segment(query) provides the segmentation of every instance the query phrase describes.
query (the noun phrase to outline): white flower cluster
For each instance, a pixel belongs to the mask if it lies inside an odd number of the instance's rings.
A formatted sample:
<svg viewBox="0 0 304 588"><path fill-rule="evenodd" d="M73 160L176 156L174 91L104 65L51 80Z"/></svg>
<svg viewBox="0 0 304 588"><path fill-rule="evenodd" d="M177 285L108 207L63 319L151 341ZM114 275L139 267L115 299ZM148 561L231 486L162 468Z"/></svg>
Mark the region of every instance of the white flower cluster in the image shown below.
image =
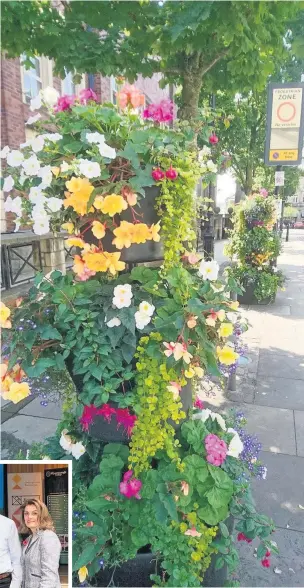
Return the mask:
<svg viewBox="0 0 304 588"><path fill-rule="evenodd" d="M67 433L69 432L65 429L64 429L61 434L60 443L61 447L69 454L72 454L74 458L78 460L85 452L86 450L83 444L80 442L73 443L69 435Z"/></svg>
<svg viewBox="0 0 304 588"><path fill-rule="evenodd" d="M30 109L32 112L40 109L43 105L50 109L54 108L57 103L59 97L59 93L55 89L51 87L47 87L39 92L38 96L32 99L30 103ZM32 123L27 123L30 124Z"/></svg>
<svg viewBox="0 0 304 588"><path fill-rule="evenodd" d="M101 156L110 159L115 159L116 155L116 150L105 143L105 138L103 134L96 132L92 133L87 133L86 138L87 142L91 144L97 144L98 146L99 152Z"/></svg>
<svg viewBox="0 0 304 588"><path fill-rule="evenodd" d="M199 276L200 276L205 280L213 281L217 280L218 275L219 271L219 264L214 260L210 261L206 261L202 260L200 264L198 271Z"/></svg>
<svg viewBox="0 0 304 588"><path fill-rule="evenodd" d="M133 294L131 285L127 284L119 285L114 288L114 296L112 301L113 307L120 309L131 306ZM135 318L136 327L141 330L151 322L152 316L156 308L147 301L142 301L139 306L139 310L135 312L134 318ZM120 326L121 322L118 317L114 317L106 323L108 327L113 328L113 327Z"/></svg>

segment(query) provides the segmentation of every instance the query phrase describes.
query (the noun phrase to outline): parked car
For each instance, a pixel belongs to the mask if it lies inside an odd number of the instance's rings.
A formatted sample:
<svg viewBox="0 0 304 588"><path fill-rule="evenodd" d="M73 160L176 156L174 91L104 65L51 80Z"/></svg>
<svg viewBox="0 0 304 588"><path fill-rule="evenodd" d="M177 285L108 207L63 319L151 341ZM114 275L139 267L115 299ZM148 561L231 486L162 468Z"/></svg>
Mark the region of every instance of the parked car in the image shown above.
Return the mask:
<svg viewBox="0 0 304 588"><path fill-rule="evenodd" d="M294 228L297 229L304 229L304 221L298 221L294 223Z"/></svg>

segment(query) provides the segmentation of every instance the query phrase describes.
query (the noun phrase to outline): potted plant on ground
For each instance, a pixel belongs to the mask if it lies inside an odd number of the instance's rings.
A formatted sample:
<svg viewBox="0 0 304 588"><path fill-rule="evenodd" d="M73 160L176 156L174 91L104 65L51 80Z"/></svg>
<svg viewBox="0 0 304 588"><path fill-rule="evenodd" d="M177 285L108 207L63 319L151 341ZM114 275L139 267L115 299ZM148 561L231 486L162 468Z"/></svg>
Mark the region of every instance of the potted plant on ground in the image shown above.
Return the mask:
<svg viewBox="0 0 304 588"><path fill-rule="evenodd" d="M231 257L236 256L236 264L228 270L230 275L236 279L243 289L243 293L238 295L238 300L244 304L267 304L274 302L278 288L284 284L283 273L277 270L276 261L281 249L281 240L273 228L276 217L275 199L262 189L259 194L254 194L234 208L234 226L231 232L231 241L226 250Z"/></svg>
<svg viewBox="0 0 304 588"><path fill-rule="evenodd" d="M253 506L243 506L249 496L248 483L237 485L237 479L244 467L239 460L241 445L237 432L228 428L236 423L209 412L196 413L192 421L195 384L206 374L221 376L221 366L234 365L239 356L229 338L235 330L237 305L228 298L231 291L237 289L234 279L218 280L218 263L203 260L190 248L193 239L192 220L195 215L194 188L202 173L208 181L217 168L199 158L193 147L193 133L184 125L182 132L141 120L132 109L142 101L136 89L127 86L118 101L130 107L123 113L111 104L99 105L92 90L85 91L78 102L74 97L60 97L55 105L53 92L42 93L43 100L52 104L49 119L45 122L35 116L39 129L52 125L52 132L43 132L17 150L4 149L7 162L6 190L15 188L14 198L7 198L6 206L38 234L65 229L70 235L66 245L77 247L73 270L66 275L54 270L49 276L38 275L28 297L13 312L2 304L1 321L5 328L11 329L10 358L2 364L4 397L16 403L30 394L30 378L38 377L49 369L63 370L67 367L76 385L76 392L65 398L65 408L56 437L47 445L48 456L66 459L68 453L74 460L74 490L76 505L82 505L83 517L91 517L75 531L74 568L81 583L96 575L102 566L121 568L136 556L137 551L147 547L153 551L161 561L160 584L184 586L186 570L189 575L189 585L199 586L214 553L219 570L226 562L233 567L236 561L229 529L224 522L230 514L246 513L246 541L257 535L264 540L259 552L262 557L268 548L267 538L274 526L266 517L251 517ZM160 267L128 266L122 255L134 246L151 242L158 243L162 240L163 263ZM159 220L147 225L140 199L150 186L158 186L155 205ZM185 555L180 570L176 564L176 548L180 541ZM141 252L131 260L142 261ZM125 211L131 215L127 220L121 216ZM144 260L156 259L153 253Z"/></svg>

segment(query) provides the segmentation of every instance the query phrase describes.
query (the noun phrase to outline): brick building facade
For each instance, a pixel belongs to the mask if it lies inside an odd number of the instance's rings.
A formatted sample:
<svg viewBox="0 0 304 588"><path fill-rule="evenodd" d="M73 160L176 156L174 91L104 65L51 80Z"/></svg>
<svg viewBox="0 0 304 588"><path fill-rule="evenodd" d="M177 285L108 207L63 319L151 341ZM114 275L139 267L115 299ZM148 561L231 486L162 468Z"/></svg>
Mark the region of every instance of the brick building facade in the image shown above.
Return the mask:
<svg viewBox="0 0 304 588"><path fill-rule="evenodd" d="M2 137L1 141L2 147L6 145L16 149L33 135L33 130L24 124L32 114L29 109L30 98L38 94L40 88L52 86L61 94L79 93L80 89L92 86L100 101L115 101L116 87L114 78L105 78L98 74L92 76L84 75L81 85L74 87L71 76L68 76L64 81L53 76L51 63L48 59L43 57L36 61L37 73L34 68L29 72L22 67L20 58L8 59L2 56L1 83L1 119ZM140 75L135 84L145 95L147 103L157 102L169 96L168 88L164 89L159 88L160 75L155 74L152 78L144 78ZM13 215L9 213L5 214L3 210L4 193L1 193L1 233L14 231Z"/></svg>

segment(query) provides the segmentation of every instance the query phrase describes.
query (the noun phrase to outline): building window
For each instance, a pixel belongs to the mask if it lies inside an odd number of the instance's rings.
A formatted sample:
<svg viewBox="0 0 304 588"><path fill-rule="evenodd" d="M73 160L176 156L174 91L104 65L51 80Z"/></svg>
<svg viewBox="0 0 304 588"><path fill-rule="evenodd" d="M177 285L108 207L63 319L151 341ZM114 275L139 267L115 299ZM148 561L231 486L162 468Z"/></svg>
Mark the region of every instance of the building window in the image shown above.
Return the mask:
<svg viewBox="0 0 304 588"><path fill-rule="evenodd" d="M67 72L66 76L62 82L62 94L65 95L75 95L76 93L76 87L74 83L73 82L73 76L72 72Z"/></svg>
<svg viewBox="0 0 304 588"><path fill-rule="evenodd" d="M27 69L22 65L22 71L23 91L24 101L29 104L32 98L36 97L39 93L42 88L41 69L41 63L40 58L30 58L32 65L31 69ZM21 63L23 63L27 56L22 55L21 59Z"/></svg>

